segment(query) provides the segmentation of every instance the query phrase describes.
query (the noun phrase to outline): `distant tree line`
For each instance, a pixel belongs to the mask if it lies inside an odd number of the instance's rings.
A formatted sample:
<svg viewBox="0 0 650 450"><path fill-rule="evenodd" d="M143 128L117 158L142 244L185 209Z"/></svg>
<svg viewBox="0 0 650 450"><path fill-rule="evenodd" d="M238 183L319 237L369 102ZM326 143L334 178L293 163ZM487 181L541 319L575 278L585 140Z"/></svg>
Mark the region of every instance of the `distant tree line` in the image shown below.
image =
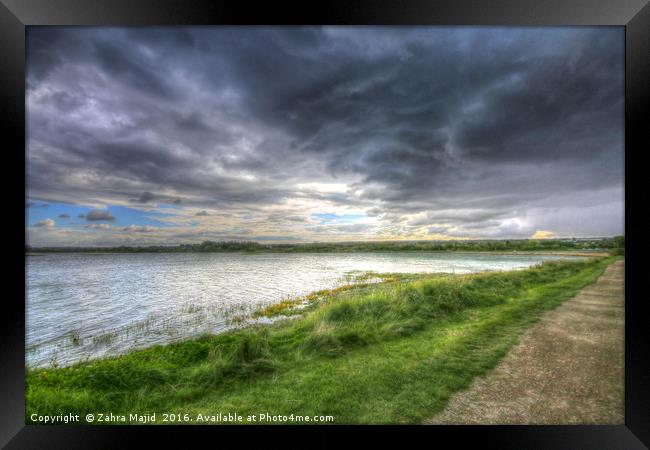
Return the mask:
<svg viewBox="0 0 650 450"><path fill-rule="evenodd" d="M227 241L205 241L199 244L184 244L173 246L127 246L105 247L49 247L33 248L27 245L26 252L71 252L156 253L202 252L210 253L217 252L273 252L294 253L317 252L361 252L394 251L572 251L600 251L607 250L617 254L624 254L625 241L623 235L610 238L593 238L502 240L408 241L344 242L329 243L263 244L252 241L231 240Z"/></svg>

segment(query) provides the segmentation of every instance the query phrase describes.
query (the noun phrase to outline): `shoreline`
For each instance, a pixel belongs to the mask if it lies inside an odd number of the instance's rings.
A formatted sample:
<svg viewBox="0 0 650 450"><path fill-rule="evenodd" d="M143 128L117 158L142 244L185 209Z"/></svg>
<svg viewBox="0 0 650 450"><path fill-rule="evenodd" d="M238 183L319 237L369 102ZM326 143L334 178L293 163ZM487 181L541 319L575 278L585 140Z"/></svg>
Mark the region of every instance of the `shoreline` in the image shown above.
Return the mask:
<svg viewBox="0 0 650 450"><path fill-rule="evenodd" d="M410 249L402 250L385 250L373 250L351 251L340 250L324 251L226 251L204 252L194 252L172 251L167 252L151 251L127 251L123 252L115 251L54 251L26 252L24 256L42 256L51 254L88 255L138 254L227 254L250 255L271 254L275 255L292 254L348 254L379 253L412 253L455 254L500 255L563 256L602 257L611 256L611 252L599 250L595 251L553 250L546 251L498 250L493 251L485 250L478 250L474 251L464 250L414 250Z"/></svg>
<svg viewBox="0 0 650 450"><path fill-rule="evenodd" d="M378 273L371 271L350 273L345 283L325 289L317 289L298 296L283 299L270 304L260 305L246 315L236 314L227 317L228 324L217 331L200 331L184 336L145 345L140 344L132 347L106 351L102 347L84 350L83 356L71 357L64 357L62 361L55 360L56 367L60 368L73 366L81 362L96 361L105 358L119 357L134 351L142 350L157 345L164 345L192 340L206 333L217 335L261 325L270 325L266 321L276 322L288 318L296 318L317 304L342 292L367 288L371 286L384 286L397 282L409 282L451 276L476 275L515 270L527 270L523 267L512 269L486 269L475 272L457 274L452 271L444 272L394 272ZM492 256L557 256L560 261L562 256L592 259L608 254L581 254L562 252L478 252L456 251L433 252L429 251L405 251L399 253L410 254L430 254ZM25 366L31 369L50 368L52 363L42 359ZM102 340L103 334L116 335L119 331L109 329L100 335L84 336L84 342L96 339ZM381 252L356 252L354 254L376 254ZM79 253L74 255L83 256L89 253ZM65 349L60 350L65 356ZM332 253L328 252L322 254L329 255ZM389 254L398 252L385 252ZM540 263L545 261L540 259Z"/></svg>
<svg viewBox="0 0 650 450"><path fill-rule="evenodd" d="M99 410L126 412L140 410L154 412L181 408L190 415L233 405L243 414L266 409L271 413L332 414L338 423L419 423L446 404L448 390L455 391L497 363L513 343L512 339L533 324L536 317L560 304L597 278L616 258L590 259L547 263L531 269L463 275L399 283L382 283L375 288L338 292L296 319L201 337L177 343L155 346L121 355L57 369L28 369L26 374L27 410L45 412L50 408L88 412ZM150 393L145 398L136 394L143 389Z"/></svg>
<svg viewBox="0 0 650 450"><path fill-rule="evenodd" d="M398 282L407 282L452 276L474 275L494 272L489 270L467 274L455 274L447 272L415 273L376 273L371 271L360 273L357 283L353 281L333 288L316 290L300 296L283 300L257 309L244 316L233 316L229 318L230 323L226 328L207 334L211 336L216 336L257 327L271 326L284 320L291 320L299 318L320 302L346 291L360 290L375 286L384 286ZM207 333L197 333L190 336L182 337L162 343L155 343L140 347L132 347L120 353L95 356L88 356L70 363L58 363L56 368L69 368L81 363L89 363L106 359L119 358L133 352L141 351L157 346L163 346L191 341L204 335ZM33 365L25 363L25 368L31 370L38 370L49 369L52 365ZM365 281L368 277L380 281Z"/></svg>
<svg viewBox="0 0 650 450"><path fill-rule="evenodd" d="M246 314L237 311L224 317L225 322L216 329L208 326L198 326L190 332L183 335L149 341L146 336L137 335L139 340L132 345L124 338L135 325L125 325L119 328L106 328L92 334L85 333L82 339L78 331L76 343L71 337L74 331L51 338L61 347L54 353L48 353L52 346L37 340L30 352L26 366L32 369L52 367L70 367L82 361L94 361L109 357L115 357L156 345L162 345L194 339L205 333L216 335L250 326L256 326L270 320L277 321L289 316L299 316L321 301L345 291L389 284L395 282L408 282L457 275L477 274L515 270L526 270L523 266L515 268L483 268L475 272L461 273L457 274L451 269L444 271L416 272L394 272L354 271L342 276L337 284L324 289L318 288L302 294L284 297L252 307ZM431 255L422 257L436 261L442 260L438 255L447 257L462 256L475 256L476 262L482 257L491 257L508 256L525 261L526 257L548 256L562 260L562 256L585 258L576 254L505 252L400 252L404 255ZM524 264L528 267L549 260L538 258ZM83 258L87 253L71 254L71 258ZM362 253L345 253L350 257ZM392 251L384 254L398 257ZM375 252L366 252L370 256L381 253ZM329 253L324 253L332 258L337 257ZM151 326L155 330L155 323L152 319ZM182 259L193 259L189 256ZM130 261L129 256L124 261Z"/></svg>

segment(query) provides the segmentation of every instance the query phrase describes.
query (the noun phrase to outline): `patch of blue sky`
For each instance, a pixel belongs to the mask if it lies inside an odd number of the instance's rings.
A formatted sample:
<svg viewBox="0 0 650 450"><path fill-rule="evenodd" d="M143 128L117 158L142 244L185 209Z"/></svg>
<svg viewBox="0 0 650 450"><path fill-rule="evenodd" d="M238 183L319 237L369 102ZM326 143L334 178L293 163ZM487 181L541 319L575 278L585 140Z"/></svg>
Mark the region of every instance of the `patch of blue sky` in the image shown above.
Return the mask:
<svg viewBox="0 0 650 450"><path fill-rule="evenodd" d="M351 222L363 219L367 216L362 213L347 214L343 214L339 215L331 213L316 213L311 215L314 218L321 221L321 223L342 223Z"/></svg>
<svg viewBox="0 0 650 450"><path fill-rule="evenodd" d="M157 226L161 227L166 226L171 226L174 225L161 219L175 216L177 214L169 213L165 213L148 210L143 210L121 206L113 206L108 208L112 215L116 217L115 223L122 225L142 225Z"/></svg>
<svg viewBox="0 0 650 450"><path fill-rule="evenodd" d="M112 221L104 221L88 222L84 216L93 208L89 206L50 202L47 206L41 206L44 202L36 202L36 206L31 206L26 209L27 226L32 227L37 223L47 219L53 219L58 227L80 227L90 223L99 223L103 222L123 226L133 225L144 226L144 225L161 227L172 226L174 225L162 219L174 216L175 214L133 208L122 206L110 206L106 208L115 219Z"/></svg>
<svg viewBox="0 0 650 450"><path fill-rule="evenodd" d="M35 202L36 206L31 206L26 209L26 220L28 226L33 226L37 223L47 219L51 219L55 221L57 225L61 224L70 225L85 223L85 218L79 218L78 215L87 213L91 208L79 205L74 205L62 203L53 203Z"/></svg>

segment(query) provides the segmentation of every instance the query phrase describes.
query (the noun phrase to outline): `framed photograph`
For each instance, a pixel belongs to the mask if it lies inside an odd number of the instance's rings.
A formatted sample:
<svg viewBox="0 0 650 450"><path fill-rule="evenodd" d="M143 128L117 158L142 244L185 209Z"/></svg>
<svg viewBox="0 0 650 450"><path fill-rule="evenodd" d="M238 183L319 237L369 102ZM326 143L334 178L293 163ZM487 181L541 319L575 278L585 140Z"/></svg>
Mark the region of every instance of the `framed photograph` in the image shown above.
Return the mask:
<svg viewBox="0 0 650 450"><path fill-rule="evenodd" d="M445 438L497 448L646 448L650 443L648 343L639 246L642 231L630 205L644 166L633 160L647 149L650 5L641 0L615 4L603 1L338 2L285 7L228 2L7 0L0 4L3 118L12 144L6 177L13 206L24 210L24 219L9 236L13 294L5 296L1 440L6 448L116 448L137 435L186 445L191 434L211 439L239 436L274 436L295 427L327 437L331 430L416 433L424 440Z"/></svg>

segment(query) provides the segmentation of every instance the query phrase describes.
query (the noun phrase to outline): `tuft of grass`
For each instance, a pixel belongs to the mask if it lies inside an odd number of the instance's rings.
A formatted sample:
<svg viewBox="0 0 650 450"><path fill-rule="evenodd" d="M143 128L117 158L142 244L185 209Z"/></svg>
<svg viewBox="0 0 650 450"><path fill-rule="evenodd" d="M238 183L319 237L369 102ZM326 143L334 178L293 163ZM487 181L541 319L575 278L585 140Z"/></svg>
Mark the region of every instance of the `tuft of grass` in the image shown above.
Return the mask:
<svg viewBox="0 0 650 450"><path fill-rule="evenodd" d="M621 257L609 257L576 262L547 262L526 270L465 275L398 277L388 282L354 285L312 294L310 305L299 318L263 326L258 325L224 333L131 352L121 356L85 362L73 366L26 370L26 422L32 413L45 414L112 412L118 414L145 412L179 411L190 414L235 411L244 416L266 411L272 414L333 415L336 423L417 423L442 409L453 392L468 386L472 379L495 366L522 333L544 313L572 297L581 288L595 281L609 263Z"/></svg>
<svg viewBox="0 0 650 450"><path fill-rule="evenodd" d="M302 304L302 303L306 301L300 298L294 299L287 299L282 301L278 303L275 303L253 313L253 317L274 317L274 316L290 314L290 311L295 308Z"/></svg>
<svg viewBox="0 0 650 450"><path fill-rule="evenodd" d="M81 345L81 339L80 330L75 329L70 332L70 342L71 342L73 346L77 346Z"/></svg>
<svg viewBox="0 0 650 450"><path fill-rule="evenodd" d="M349 283L332 289L326 289L311 293L303 297L295 298L289 298L277 303L272 304L254 312L252 317L264 317L289 316L301 313L314 307L321 301L326 301L337 296L342 293L348 291L354 291L358 293L363 289L367 289L380 282L385 285L390 283L411 281L420 278L425 278L430 279L442 276L439 274L412 274L390 273L381 273L369 271L363 272L352 271L342 278Z"/></svg>

